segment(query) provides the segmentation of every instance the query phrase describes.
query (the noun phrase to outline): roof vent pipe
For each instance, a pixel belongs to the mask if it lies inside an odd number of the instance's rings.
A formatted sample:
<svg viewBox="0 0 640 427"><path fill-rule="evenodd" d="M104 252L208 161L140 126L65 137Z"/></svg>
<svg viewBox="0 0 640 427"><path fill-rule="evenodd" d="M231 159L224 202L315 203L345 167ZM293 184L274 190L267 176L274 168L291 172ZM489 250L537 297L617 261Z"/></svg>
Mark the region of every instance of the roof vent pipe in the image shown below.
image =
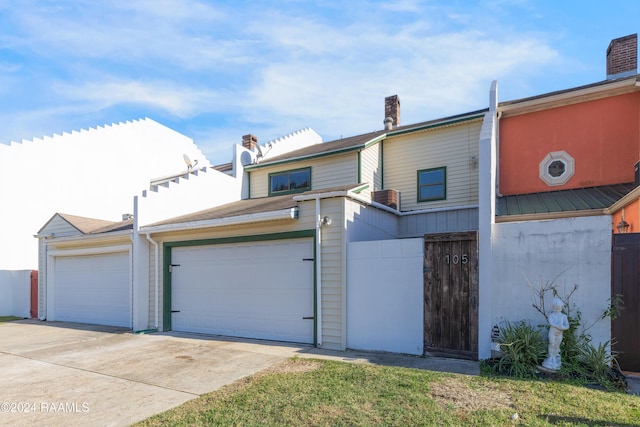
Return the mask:
<svg viewBox="0 0 640 427"><path fill-rule="evenodd" d="M393 127L393 119L390 117L386 117L384 120L384 129L387 130L391 130Z"/></svg>

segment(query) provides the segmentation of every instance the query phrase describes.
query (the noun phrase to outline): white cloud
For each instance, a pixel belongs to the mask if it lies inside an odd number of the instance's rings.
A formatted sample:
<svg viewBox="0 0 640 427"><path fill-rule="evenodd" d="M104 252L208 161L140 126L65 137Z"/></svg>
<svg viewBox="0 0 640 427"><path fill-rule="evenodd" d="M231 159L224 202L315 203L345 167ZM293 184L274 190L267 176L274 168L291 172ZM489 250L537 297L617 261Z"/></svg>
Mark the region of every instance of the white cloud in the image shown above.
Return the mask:
<svg viewBox="0 0 640 427"><path fill-rule="evenodd" d="M208 107L215 102L218 96L217 92L207 89L202 89L178 85L170 81L107 80L74 85L64 84L58 84L55 89L62 97L90 104L94 108L105 109L121 104L141 104L152 110L160 110L181 118L187 118Z"/></svg>

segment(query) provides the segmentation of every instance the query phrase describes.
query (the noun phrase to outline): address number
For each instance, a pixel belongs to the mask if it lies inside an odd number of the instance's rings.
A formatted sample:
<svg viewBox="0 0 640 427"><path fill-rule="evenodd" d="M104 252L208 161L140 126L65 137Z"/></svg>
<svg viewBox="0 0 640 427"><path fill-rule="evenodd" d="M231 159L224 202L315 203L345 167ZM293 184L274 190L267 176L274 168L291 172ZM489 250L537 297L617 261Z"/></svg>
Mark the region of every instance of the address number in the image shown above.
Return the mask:
<svg viewBox="0 0 640 427"><path fill-rule="evenodd" d="M452 264L456 265L460 263L464 265L468 264L469 261L468 254L463 254L460 256L457 254L452 255L448 254L447 253L445 257L446 259L446 263L449 264L454 263Z"/></svg>

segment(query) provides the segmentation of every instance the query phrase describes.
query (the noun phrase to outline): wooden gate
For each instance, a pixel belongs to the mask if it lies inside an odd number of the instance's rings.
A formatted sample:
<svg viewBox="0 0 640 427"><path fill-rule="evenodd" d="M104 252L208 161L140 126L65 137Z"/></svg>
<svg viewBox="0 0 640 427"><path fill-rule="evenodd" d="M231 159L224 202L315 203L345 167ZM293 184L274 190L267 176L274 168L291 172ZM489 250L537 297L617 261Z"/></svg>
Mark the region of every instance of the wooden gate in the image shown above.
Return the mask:
<svg viewBox="0 0 640 427"><path fill-rule="evenodd" d="M463 358L477 360L478 354L478 254L477 231L468 232L425 235L424 284L424 343L425 353L441 356Z"/></svg>
<svg viewBox="0 0 640 427"><path fill-rule="evenodd" d="M614 343L613 350L619 353L617 359L622 370L640 372L640 233L630 233L626 234L613 234L612 261L612 296L619 294L623 297L623 309L620 316L612 321L611 332Z"/></svg>

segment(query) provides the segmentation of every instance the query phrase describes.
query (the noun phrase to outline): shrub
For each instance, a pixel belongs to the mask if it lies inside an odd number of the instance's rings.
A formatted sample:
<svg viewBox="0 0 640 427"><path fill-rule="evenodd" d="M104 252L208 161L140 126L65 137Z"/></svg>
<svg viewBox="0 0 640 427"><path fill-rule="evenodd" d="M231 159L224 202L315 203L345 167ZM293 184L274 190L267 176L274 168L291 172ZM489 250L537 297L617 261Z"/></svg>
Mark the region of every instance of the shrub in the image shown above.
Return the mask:
<svg viewBox="0 0 640 427"><path fill-rule="evenodd" d="M539 328L535 328L525 321L518 322L506 322L500 329L499 335L497 339L502 354L498 362L494 367L498 372L505 374L522 378L535 376L536 368L543 360L546 352L546 343Z"/></svg>

